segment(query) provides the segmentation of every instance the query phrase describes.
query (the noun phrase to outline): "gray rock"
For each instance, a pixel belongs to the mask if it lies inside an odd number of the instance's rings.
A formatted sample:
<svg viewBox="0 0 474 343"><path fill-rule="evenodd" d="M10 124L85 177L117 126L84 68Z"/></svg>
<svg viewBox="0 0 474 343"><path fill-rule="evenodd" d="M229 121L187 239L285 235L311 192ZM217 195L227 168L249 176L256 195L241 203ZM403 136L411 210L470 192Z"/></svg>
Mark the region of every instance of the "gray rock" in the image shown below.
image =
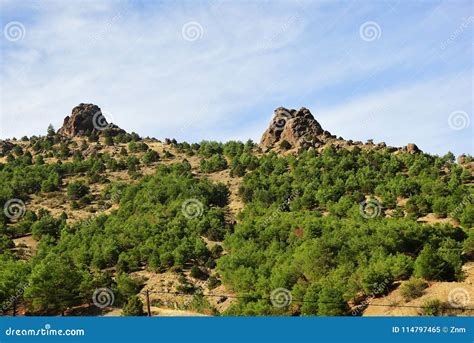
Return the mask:
<svg viewBox="0 0 474 343"><path fill-rule="evenodd" d="M6 141L1 140L3 141L0 141L0 156L2 157L4 156L16 146L17 145L10 142Z"/></svg>
<svg viewBox="0 0 474 343"><path fill-rule="evenodd" d="M83 136L89 133L100 133L107 129L113 136L119 133L124 133L126 132L117 126L111 123L108 123L100 108L96 105L92 104L86 104L82 103L72 109L71 116L66 116L62 126L58 131L60 135L68 137Z"/></svg>
<svg viewBox="0 0 474 343"><path fill-rule="evenodd" d="M407 153L412 154L420 153L421 151L417 146L417 145L413 143L409 143L405 148Z"/></svg>
<svg viewBox="0 0 474 343"><path fill-rule="evenodd" d="M269 127L263 135L261 140L260 145L266 147L272 147L277 145L275 144L286 139L293 147L300 147L309 143L307 142L312 142L312 139L324 132L321 126L314 118L310 111L304 107L298 110L279 107L274 112L274 117L270 123Z"/></svg>

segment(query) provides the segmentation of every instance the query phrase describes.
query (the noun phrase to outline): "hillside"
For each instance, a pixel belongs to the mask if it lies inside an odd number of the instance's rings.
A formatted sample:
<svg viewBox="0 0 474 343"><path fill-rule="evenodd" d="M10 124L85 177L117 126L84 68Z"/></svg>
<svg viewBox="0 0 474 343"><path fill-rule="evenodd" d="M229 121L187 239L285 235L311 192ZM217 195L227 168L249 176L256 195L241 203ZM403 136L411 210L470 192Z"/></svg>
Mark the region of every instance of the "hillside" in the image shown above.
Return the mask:
<svg viewBox="0 0 474 343"><path fill-rule="evenodd" d="M2 314L67 315L118 315L124 310L127 315L139 315L149 299L152 315L472 315L474 306L472 263L474 256L474 164L471 156L463 155L456 160L450 152L441 157L424 153L413 142L401 148L370 141L365 143L343 139L325 131L307 108L296 110L278 108L260 143L205 141L191 144L170 139L145 138L107 122L97 105L81 104L74 108L59 130L49 127L45 136L3 140L0 144L0 203L4 209L0 216L0 297Z"/></svg>

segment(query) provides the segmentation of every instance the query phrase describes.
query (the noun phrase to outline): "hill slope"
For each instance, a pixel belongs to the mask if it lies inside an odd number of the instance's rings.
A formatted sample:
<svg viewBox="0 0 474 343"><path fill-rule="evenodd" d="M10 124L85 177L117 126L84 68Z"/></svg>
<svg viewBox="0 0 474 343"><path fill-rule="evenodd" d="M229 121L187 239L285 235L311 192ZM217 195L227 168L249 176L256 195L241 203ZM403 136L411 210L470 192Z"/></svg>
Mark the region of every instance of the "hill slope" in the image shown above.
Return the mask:
<svg viewBox="0 0 474 343"><path fill-rule="evenodd" d="M145 303L147 291L152 306L211 314L258 315L399 315L393 305L414 304L422 308L409 315L422 314L426 299L439 298L440 307L450 309L439 314L470 314L464 309L472 307L472 281L465 267L474 256L473 231L474 218L472 158L466 155L458 165L451 154L441 157L422 153L413 143L399 149L380 144L347 141L325 132L307 109L296 110L278 109L259 146L250 142L205 142L190 144L167 139L163 142L130 134L101 118L100 108L81 103L57 133L50 127L47 136L2 141L0 163L1 202L0 263L4 272L0 278L0 300L5 314L12 313L14 303L32 314L99 314L110 309L123 307L137 295ZM428 282L429 286L413 301L400 300L400 284L416 284L411 278ZM108 289L114 300L97 312L97 290ZM448 290L457 290L456 302ZM59 287L63 290L61 294L52 294Z"/></svg>

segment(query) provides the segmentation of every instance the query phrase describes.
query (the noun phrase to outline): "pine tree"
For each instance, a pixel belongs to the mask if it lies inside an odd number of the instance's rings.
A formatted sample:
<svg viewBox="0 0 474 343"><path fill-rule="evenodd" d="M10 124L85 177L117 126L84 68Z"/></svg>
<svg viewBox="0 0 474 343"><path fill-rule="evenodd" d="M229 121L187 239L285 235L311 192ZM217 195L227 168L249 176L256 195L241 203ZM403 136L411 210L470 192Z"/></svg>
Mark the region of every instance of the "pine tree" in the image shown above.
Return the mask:
<svg viewBox="0 0 474 343"><path fill-rule="evenodd" d="M47 135L48 137L52 137L56 135L55 129L54 128L52 124L49 124L48 128L47 129Z"/></svg>
<svg viewBox="0 0 474 343"><path fill-rule="evenodd" d="M137 297L139 296L133 296L129 298L127 303L123 308L122 312L123 316L142 316L144 315L143 306L144 306L142 301Z"/></svg>
<svg viewBox="0 0 474 343"><path fill-rule="evenodd" d="M348 307L342 296L342 292L338 289L326 286L327 287L323 287L319 295L318 306L318 315L323 316L340 316L345 315L348 310Z"/></svg>
<svg viewBox="0 0 474 343"><path fill-rule="evenodd" d="M25 290L25 296L30 302L34 311L50 313L63 313L69 307L81 303L81 299L79 299L79 286L82 280L82 275L75 267L71 259L54 253L51 253L33 268L29 281L30 286Z"/></svg>
<svg viewBox="0 0 474 343"><path fill-rule="evenodd" d="M318 313L318 302L321 289L321 286L318 284L312 284L307 290L305 295L304 296L304 302L301 308L301 310L302 314L307 315L317 315Z"/></svg>
<svg viewBox="0 0 474 343"><path fill-rule="evenodd" d="M443 278L441 274L445 268L446 263L441 258L437 253L438 252L427 243L417 258L415 262L414 269L414 275L417 277L423 278L427 280L439 280Z"/></svg>

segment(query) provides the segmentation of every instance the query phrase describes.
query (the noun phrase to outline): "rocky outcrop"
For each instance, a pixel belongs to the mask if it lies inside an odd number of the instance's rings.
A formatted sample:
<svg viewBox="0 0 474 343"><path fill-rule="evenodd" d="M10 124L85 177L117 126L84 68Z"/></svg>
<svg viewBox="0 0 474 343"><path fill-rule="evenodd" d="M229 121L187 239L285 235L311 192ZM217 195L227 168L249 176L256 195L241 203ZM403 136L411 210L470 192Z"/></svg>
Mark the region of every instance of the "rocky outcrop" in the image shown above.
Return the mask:
<svg viewBox="0 0 474 343"><path fill-rule="evenodd" d="M370 138L365 144L360 141L345 140L341 137L338 137L323 129L319 123L307 108L302 108L298 110L279 107L274 112L274 116L268 128L262 136L260 144L264 152L271 149L282 150L312 148L316 149L320 151L329 145L338 148L352 149L356 147L363 149L385 150L392 153L404 153L415 154L423 152L415 144L411 143L402 148L389 146L384 142L376 143Z"/></svg>
<svg viewBox="0 0 474 343"><path fill-rule="evenodd" d="M0 157L2 157L4 156L16 146L16 145L10 142L6 141L0 141Z"/></svg>
<svg viewBox="0 0 474 343"><path fill-rule="evenodd" d="M416 144L412 143L408 143L406 147L403 148L403 152L404 151L410 154L416 154L421 152L421 151Z"/></svg>
<svg viewBox="0 0 474 343"><path fill-rule="evenodd" d="M106 117L98 106L93 104L86 104L82 103L73 108L71 115L65 117L63 125L58 131L59 134L68 137L83 136L92 133L100 133L107 129L113 136L121 132L125 132L112 123L108 123Z"/></svg>
<svg viewBox="0 0 474 343"><path fill-rule="evenodd" d="M330 133L324 131L319 123L314 118L310 111L304 107L298 110L279 107L274 112L274 117L270 123L269 127L263 135L260 144L265 147L271 147L280 142L287 141L293 147L300 147L306 145L310 145L321 142L318 136L326 135L330 137Z"/></svg>
<svg viewBox="0 0 474 343"><path fill-rule="evenodd" d="M474 177L474 162L471 156L469 155L463 154L459 156L458 155L457 162L460 166L469 170L471 170L471 176Z"/></svg>
<svg viewBox="0 0 474 343"><path fill-rule="evenodd" d="M91 145L86 148L83 152L84 157L85 156L89 156L94 154L98 152L104 148L101 145L97 144L95 145Z"/></svg>
<svg viewBox="0 0 474 343"><path fill-rule="evenodd" d="M466 158L468 157L464 154L463 154L459 156L458 155L457 162L458 164L462 165L466 163Z"/></svg>

